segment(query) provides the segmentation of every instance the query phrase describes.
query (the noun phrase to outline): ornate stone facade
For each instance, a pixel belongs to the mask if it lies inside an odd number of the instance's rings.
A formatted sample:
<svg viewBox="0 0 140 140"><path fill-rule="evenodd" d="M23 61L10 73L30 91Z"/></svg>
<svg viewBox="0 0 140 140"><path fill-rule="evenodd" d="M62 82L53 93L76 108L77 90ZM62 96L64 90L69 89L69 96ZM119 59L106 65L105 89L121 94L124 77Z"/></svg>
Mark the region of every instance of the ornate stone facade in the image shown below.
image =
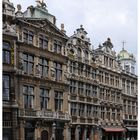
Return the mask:
<svg viewBox="0 0 140 140"><path fill-rule="evenodd" d="M3 139L14 140L87 140L110 140L114 139L119 140L125 137L132 137L136 138L137 120L137 77L134 73L123 70L124 59L122 51L117 57L115 50L113 52L113 45L110 38L96 49L92 51L90 40L87 36L87 33L82 25L74 33L71 37L68 37L64 28L64 24L61 25L61 29L58 29L55 24L55 17L48 12L46 4L42 1L37 0L37 7L29 6L25 12L21 11L21 5L17 5L17 13L14 7L8 0L3 0ZM134 59L132 60L134 67L135 61Z"/></svg>

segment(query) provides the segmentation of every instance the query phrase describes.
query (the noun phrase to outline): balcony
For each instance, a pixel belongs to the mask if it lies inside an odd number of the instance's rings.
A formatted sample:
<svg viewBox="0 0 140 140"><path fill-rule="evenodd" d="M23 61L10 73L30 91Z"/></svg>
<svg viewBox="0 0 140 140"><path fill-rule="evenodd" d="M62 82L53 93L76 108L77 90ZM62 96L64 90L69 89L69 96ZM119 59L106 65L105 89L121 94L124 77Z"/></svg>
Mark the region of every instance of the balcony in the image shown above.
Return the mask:
<svg viewBox="0 0 140 140"><path fill-rule="evenodd" d="M38 110L40 111L30 110L20 109L19 112L19 117L32 118L38 118L42 119L55 120L53 119L58 120L62 120L69 121L70 120L70 116L68 114L60 112L56 112L48 111Z"/></svg>

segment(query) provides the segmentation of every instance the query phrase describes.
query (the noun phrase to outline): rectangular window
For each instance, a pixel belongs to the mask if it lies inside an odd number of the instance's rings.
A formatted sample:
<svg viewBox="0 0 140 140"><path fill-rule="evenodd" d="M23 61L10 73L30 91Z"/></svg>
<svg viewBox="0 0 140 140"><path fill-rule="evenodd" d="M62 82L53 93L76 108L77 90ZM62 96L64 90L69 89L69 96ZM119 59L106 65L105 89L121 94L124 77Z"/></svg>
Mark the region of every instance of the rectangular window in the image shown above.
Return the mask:
<svg viewBox="0 0 140 140"><path fill-rule="evenodd" d="M10 64L11 62L11 47L9 43L5 42L3 42L3 63L5 63Z"/></svg>
<svg viewBox="0 0 140 140"><path fill-rule="evenodd" d="M72 116L76 116L77 114L77 103L71 103L71 114Z"/></svg>
<svg viewBox="0 0 140 140"><path fill-rule="evenodd" d="M92 88L92 96L97 97L97 86L93 85Z"/></svg>
<svg viewBox="0 0 140 140"><path fill-rule="evenodd" d="M39 38L39 47L45 49L49 48L48 47L48 38L46 36L40 35Z"/></svg>
<svg viewBox="0 0 140 140"><path fill-rule="evenodd" d="M104 82L104 76L102 71L99 71L99 80L100 82Z"/></svg>
<svg viewBox="0 0 140 140"><path fill-rule="evenodd" d="M10 98L10 76L8 75L3 75L3 100L8 101Z"/></svg>
<svg viewBox="0 0 140 140"><path fill-rule="evenodd" d="M127 94L130 94L130 82L131 81L127 80Z"/></svg>
<svg viewBox="0 0 140 140"><path fill-rule="evenodd" d="M111 91L111 101L114 102L115 102L115 91Z"/></svg>
<svg viewBox="0 0 140 140"><path fill-rule="evenodd" d="M85 104L80 103L79 106L79 116L84 116L85 115L84 112L85 108Z"/></svg>
<svg viewBox="0 0 140 140"><path fill-rule="evenodd" d="M89 84L87 84L85 85L86 89L85 90L86 96L91 96L91 85Z"/></svg>
<svg viewBox="0 0 140 140"><path fill-rule="evenodd" d="M90 71L90 66L86 66L85 72L85 76L88 77L90 77L91 72Z"/></svg>
<svg viewBox="0 0 140 140"><path fill-rule="evenodd" d="M87 117L92 117L92 105L87 105Z"/></svg>
<svg viewBox="0 0 140 140"><path fill-rule="evenodd" d="M84 92L84 83L82 82L78 82L78 94L81 94L81 96Z"/></svg>
<svg viewBox="0 0 140 140"><path fill-rule="evenodd" d="M107 116L106 116L109 121L110 119L110 108L107 108Z"/></svg>
<svg viewBox="0 0 140 140"><path fill-rule="evenodd" d="M108 84L109 84L109 74L107 73L105 73L105 83Z"/></svg>
<svg viewBox="0 0 140 140"><path fill-rule="evenodd" d="M121 110L117 109L117 120L120 120L120 111Z"/></svg>
<svg viewBox="0 0 140 140"><path fill-rule="evenodd" d="M41 76L46 77L48 76L49 67L48 60L44 58L40 58L39 61L39 67Z"/></svg>
<svg viewBox="0 0 140 140"><path fill-rule="evenodd" d="M29 74L33 74L34 66L34 56L27 54L24 53L23 56L23 69L25 73Z"/></svg>
<svg viewBox="0 0 140 140"><path fill-rule="evenodd" d="M28 86L24 85L23 88L24 102L24 107L25 109L29 109L32 108L33 110L33 106L34 94L34 87L32 86Z"/></svg>
<svg viewBox="0 0 140 140"><path fill-rule="evenodd" d="M94 69L92 69L92 78L95 80L97 76L97 71Z"/></svg>
<svg viewBox="0 0 140 140"><path fill-rule="evenodd" d="M55 111L62 111L63 103L63 93L58 91L54 91L55 96L54 101L55 99Z"/></svg>
<svg viewBox="0 0 140 140"><path fill-rule="evenodd" d="M115 120L115 109L113 107L112 112L112 119Z"/></svg>
<svg viewBox="0 0 140 140"><path fill-rule="evenodd" d="M76 73L76 62L70 61L70 73Z"/></svg>
<svg viewBox="0 0 140 140"><path fill-rule="evenodd" d="M115 82L115 86L119 87L119 77L117 76L114 78L116 79Z"/></svg>
<svg viewBox="0 0 140 140"><path fill-rule="evenodd" d="M49 90L48 89L40 88L40 105L41 109L48 109L49 97Z"/></svg>
<svg viewBox="0 0 140 140"><path fill-rule="evenodd" d="M134 95L134 82L131 82L131 94Z"/></svg>
<svg viewBox="0 0 140 140"><path fill-rule="evenodd" d="M72 94L76 94L76 88L77 90L76 81L72 80L71 80L70 81L70 93Z"/></svg>
<svg viewBox="0 0 140 140"><path fill-rule="evenodd" d="M98 117L98 107L97 106L93 106L93 117L96 117L94 118Z"/></svg>
<svg viewBox="0 0 140 140"><path fill-rule="evenodd" d="M104 100L105 98L105 89L104 88L100 88L100 98Z"/></svg>
<svg viewBox="0 0 140 140"><path fill-rule="evenodd" d="M25 42L29 44L33 44L33 36L34 36L32 31L30 31L26 29L25 29L23 33L24 38L23 36L24 40L24 42Z"/></svg>
<svg viewBox="0 0 140 140"><path fill-rule="evenodd" d="M103 107L101 107L101 117L104 121L105 117L105 108Z"/></svg>
<svg viewBox="0 0 140 140"><path fill-rule="evenodd" d="M123 91L125 94L125 79L122 79L122 85Z"/></svg>
<svg viewBox="0 0 140 140"><path fill-rule="evenodd" d="M115 86L114 85L114 76L112 75L110 75L110 81L111 85Z"/></svg>
<svg viewBox="0 0 140 140"><path fill-rule="evenodd" d="M62 42L55 40L54 41L54 52L59 53L63 52L62 51Z"/></svg>
<svg viewBox="0 0 140 140"><path fill-rule="evenodd" d="M84 65L81 63L79 63L78 66L78 75L83 75Z"/></svg>
<svg viewBox="0 0 140 140"><path fill-rule="evenodd" d="M55 62L54 62L55 76L55 80L57 81L61 81L62 79L62 64Z"/></svg>

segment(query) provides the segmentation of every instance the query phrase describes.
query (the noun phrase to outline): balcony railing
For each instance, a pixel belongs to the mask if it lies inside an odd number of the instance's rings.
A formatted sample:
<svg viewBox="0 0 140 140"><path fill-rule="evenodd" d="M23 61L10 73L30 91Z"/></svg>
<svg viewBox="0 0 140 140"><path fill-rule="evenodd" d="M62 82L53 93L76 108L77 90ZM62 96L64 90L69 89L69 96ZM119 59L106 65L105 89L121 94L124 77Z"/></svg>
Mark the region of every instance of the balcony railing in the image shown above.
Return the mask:
<svg viewBox="0 0 140 140"><path fill-rule="evenodd" d="M7 127L5 128L9 127L12 127L12 121L3 121L3 127Z"/></svg>
<svg viewBox="0 0 140 140"><path fill-rule="evenodd" d="M53 119L68 120L70 120L69 114L64 113L60 112L54 112L50 111L38 110L40 111L30 110L20 109L19 112L19 117L35 118L50 119L48 120Z"/></svg>

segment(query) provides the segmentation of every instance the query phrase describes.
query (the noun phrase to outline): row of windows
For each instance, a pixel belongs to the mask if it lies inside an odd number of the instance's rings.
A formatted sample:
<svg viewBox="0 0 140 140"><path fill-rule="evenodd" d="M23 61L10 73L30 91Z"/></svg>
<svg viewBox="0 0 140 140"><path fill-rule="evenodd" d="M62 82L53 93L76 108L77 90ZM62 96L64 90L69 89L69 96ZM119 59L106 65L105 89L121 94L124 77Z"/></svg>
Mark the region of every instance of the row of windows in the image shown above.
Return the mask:
<svg viewBox="0 0 140 140"><path fill-rule="evenodd" d="M120 81L119 76L115 76L111 74L107 73L102 72L104 71L99 71L99 80L100 82L108 84L119 87Z"/></svg>
<svg viewBox="0 0 140 140"><path fill-rule="evenodd" d="M128 80L122 79L122 87L124 92L127 92L127 94L133 94L137 91L134 90L134 82L132 82Z"/></svg>
<svg viewBox="0 0 140 140"><path fill-rule="evenodd" d="M28 74L34 74L34 69L35 71L34 67L35 63L34 65L34 57L33 55L25 54L24 52L23 57L23 71ZM40 75L44 77L48 77L49 69L50 69L49 65L49 61L47 59L43 58L39 58L39 63L36 67L36 69ZM53 77L54 76L56 81L58 81L62 80L62 64L61 64L57 62L53 62L54 73Z"/></svg>
<svg viewBox="0 0 140 140"><path fill-rule="evenodd" d="M81 116L96 117L98 117L98 107L97 106L87 105L86 106L87 108L85 113L85 104L79 103L80 104L75 103L71 103L71 115L74 116L78 116L76 115Z"/></svg>
<svg viewBox="0 0 140 140"><path fill-rule="evenodd" d="M71 94L76 94L77 93L83 95L85 94L87 96L97 96L97 86L84 83L85 82L79 82L81 81L78 82L74 80L70 80L70 84L69 89Z"/></svg>
<svg viewBox="0 0 140 140"><path fill-rule="evenodd" d="M27 109L34 108L34 100L35 96L34 91L35 90L33 86L23 86L24 103L24 108ZM39 93L40 97L40 109L48 109L48 107L50 99L50 94L48 89L41 88L39 89L40 91L39 90L40 95ZM54 91L54 97L55 111L62 111L63 103L63 92L58 91Z"/></svg>
<svg viewBox="0 0 140 140"><path fill-rule="evenodd" d="M70 73L77 73L79 75L85 75L87 77L93 77L91 78L96 79L97 73L97 71L90 66L89 65L85 65L81 63L76 64L76 62L72 61L70 61ZM79 73L76 72L77 70L78 72Z"/></svg>
<svg viewBox="0 0 140 140"><path fill-rule="evenodd" d="M100 99L101 99L114 102L118 102L118 104L121 100L121 96L120 92L116 92L108 89L100 88L99 93L99 95Z"/></svg>
<svg viewBox="0 0 140 140"><path fill-rule="evenodd" d="M105 107L101 107L101 111L99 111L99 109L99 107L90 105L87 104L87 105L80 103L79 104L75 103L71 103L71 115L74 116L78 116L76 115L81 116L93 117L97 117L99 116L99 112L102 113L101 114L101 118L103 119L107 118L108 120L112 119L115 120L117 116L117 120L120 120L120 110L116 110L118 111L116 113L115 109L113 109L107 108L106 113L105 111Z"/></svg>
<svg viewBox="0 0 140 140"><path fill-rule="evenodd" d="M33 44L34 40L33 41L34 37L34 33L31 31L29 31L25 29L23 33L23 38L24 42L25 42L29 44ZM39 47L44 49L48 49L48 44L49 40L47 36L43 35L40 34L39 37ZM53 44L54 52L59 53L63 52L62 51L62 42L57 40L54 40Z"/></svg>

